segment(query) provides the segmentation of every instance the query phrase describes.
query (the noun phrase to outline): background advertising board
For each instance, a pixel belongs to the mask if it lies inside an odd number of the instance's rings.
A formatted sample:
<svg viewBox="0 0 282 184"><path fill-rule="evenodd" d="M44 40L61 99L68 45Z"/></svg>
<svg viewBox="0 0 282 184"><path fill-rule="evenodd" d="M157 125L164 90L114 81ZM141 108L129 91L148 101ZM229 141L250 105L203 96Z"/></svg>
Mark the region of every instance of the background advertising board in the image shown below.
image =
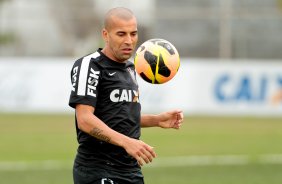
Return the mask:
<svg viewBox="0 0 282 184"><path fill-rule="evenodd" d="M140 87L140 100L143 112L157 112L174 108L180 108L188 115L198 114L207 115L255 115L282 116L282 63L267 61L262 62L258 61L233 61L190 59L182 59L179 71L172 80L164 84L154 85L144 82L139 76L137 77ZM74 59L66 58L44 58L46 59L32 58L21 59L1 58L0 63L0 107L2 112L68 112L73 110L67 106L71 87L70 76L70 72Z"/></svg>

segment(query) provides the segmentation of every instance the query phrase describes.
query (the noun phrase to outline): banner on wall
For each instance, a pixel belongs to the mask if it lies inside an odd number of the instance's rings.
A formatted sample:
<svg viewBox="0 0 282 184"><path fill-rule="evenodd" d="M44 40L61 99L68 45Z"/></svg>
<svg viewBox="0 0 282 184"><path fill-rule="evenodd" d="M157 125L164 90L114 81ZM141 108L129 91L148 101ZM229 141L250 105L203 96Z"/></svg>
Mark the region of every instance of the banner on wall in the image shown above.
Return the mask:
<svg viewBox="0 0 282 184"><path fill-rule="evenodd" d="M5 112L59 112L57 113L70 111L67 105L71 83L70 80L70 71L72 66L73 60L69 59L45 58L46 59L38 58L2 58L0 61L0 111Z"/></svg>
<svg viewBox="0 0 282 184"><path fill-rule="evenodd" d="M179 71L175 77L168 83L155 85L149 84L138 78L140 89L140 100L143 112L152 112L156 113L166 110L177 108L182 109L188 115L193 115L197 114L206 115L229 115L282 116L282 62L264 61L244 61L240 60L232 61L205 60L197 59L182 59ZM70 112L74 111L68 105L68 100L71 88L70 76L70 72L74 59L66 58L23 58L2 58L0 61L0 112L50 112L55 113Z"/></svg>
<svg viewBox="0 0 282 184"><path fill-rule="evenodd" d="M151 86L143 83L143 87L140 93L144 95L143 104L147 109L153 110L152 108L156 106L156 109L179 108L183 109L189 114L220 115L275 115L282 116L282 63L265 61L264 62L246 61L226 61L195 60L182 61L178 74L172 81L162 86ZM156 105L152 105L153 101Z"/></svg>

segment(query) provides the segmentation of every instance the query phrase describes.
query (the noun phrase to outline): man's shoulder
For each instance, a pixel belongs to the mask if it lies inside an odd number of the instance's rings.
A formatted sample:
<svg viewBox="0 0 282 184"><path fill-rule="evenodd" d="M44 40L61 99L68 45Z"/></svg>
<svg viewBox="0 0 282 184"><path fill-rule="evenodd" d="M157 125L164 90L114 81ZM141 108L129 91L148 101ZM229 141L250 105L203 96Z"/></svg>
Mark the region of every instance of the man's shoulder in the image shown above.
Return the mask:
<svg viewBox="0 0 282 184"><path fill-rule="evenodd" d="M101 54L97 51L92 53L91 53L87 55L81 57L76 60L75 61L73 65L73 68L78 66L79 69L84 67L87 68L90 66L99 67L99 65L102 63L100 62L103 58L102 59Z"/></svg>
<svg viewBox="0 0 282 184"><path fill-rule="evenodd" d="M94 52L81 57L74 62L76 63L89 62L94 59L97 60L99 60L101 58L101 54L97 51Z"/></svg>

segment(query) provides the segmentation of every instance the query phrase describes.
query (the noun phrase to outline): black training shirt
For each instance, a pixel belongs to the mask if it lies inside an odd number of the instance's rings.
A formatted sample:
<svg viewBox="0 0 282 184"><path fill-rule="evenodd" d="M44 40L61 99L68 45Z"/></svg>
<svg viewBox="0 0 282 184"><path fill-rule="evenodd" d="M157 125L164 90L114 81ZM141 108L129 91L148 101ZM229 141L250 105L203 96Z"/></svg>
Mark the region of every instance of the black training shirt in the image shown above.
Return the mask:
<svg viewBox="0 0 282 184"><path fill-rule="evenodd" d="M71 71L72 92L70 96L69 105L75 109L76 104L85 104L95 107L94 115L100 119L112 129L125 135L134 138L139 139L140 135L140 113L141 107L139 101L139 96L138 85L136 81L136 75L133 63L129 62L123 63L119 63L112 60L105 56L100 49L91 54L79 59L75 62ZM76 119L76 125L77 137L79 145L76 161L81 164L89 166L107 168L125 169L139 168L137 162L134 158L127 154L123 148L101 141L78 129Z"/></svg>

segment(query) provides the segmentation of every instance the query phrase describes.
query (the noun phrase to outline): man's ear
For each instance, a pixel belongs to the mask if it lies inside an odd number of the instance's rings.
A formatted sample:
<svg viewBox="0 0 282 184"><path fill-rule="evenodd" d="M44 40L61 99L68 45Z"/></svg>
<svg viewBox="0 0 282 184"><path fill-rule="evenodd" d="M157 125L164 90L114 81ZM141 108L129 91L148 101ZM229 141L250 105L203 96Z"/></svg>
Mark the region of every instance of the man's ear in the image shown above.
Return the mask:
<svg viewBox="0 0 282 184"><path fill-rule="evenodd" d="M108 32L104 27L102 30L102 36L105 42L108 42Z"/></svg>

